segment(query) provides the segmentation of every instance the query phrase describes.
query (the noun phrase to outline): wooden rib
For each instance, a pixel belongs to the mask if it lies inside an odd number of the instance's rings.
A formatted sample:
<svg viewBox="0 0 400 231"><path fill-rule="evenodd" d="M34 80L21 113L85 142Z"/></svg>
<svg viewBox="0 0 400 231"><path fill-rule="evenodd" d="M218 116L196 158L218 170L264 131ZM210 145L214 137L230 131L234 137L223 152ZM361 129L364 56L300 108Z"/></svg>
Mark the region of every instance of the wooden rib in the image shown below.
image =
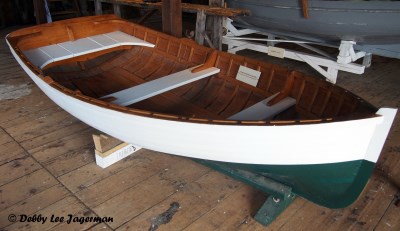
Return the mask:
<svg viewBox="0 0 400 231"><path fill-rule="evenodd" d="M308 112L309 110L311 114L312 112L312 108L314 104L316 97L318 94L320 87L317 82L316 84L315 82L316 88L316 89L313 93L311 101L309 102L309 106L307 108Z"/></svg>
<svg viewBox="0 0 400 231"><path fill-rule="evenodd" d="M138 76L144 79L148 78L151 74L157 71L160 67L159 63L163 63L161 61L164 59L166 59L161 55L157 53L153 52L152 53L150 57L143 66L136 69L133 73Z"/></svg>
<svg viewBox="0 0 400 231"><path fill-rule="evenodd" d="M157 70L157 71L154 72L146 78L145 79L146 81L150 81L159 78L159 77L168 75L172 73L175 67L176 64L177 63L171 60L167 60L169 61L164 61Z"/></svg>
<svg viewBox="0 0 400 231"><path fill-rule="evenodd" d="M66 25L66 29L68 34L69 40L71 41L75 40L75 37L73 32L70 26L68 25Z"/></svg>
<svg viewBox="0 0 400 231"><path fill-rule="evenodd" d="M320 116L318 117L322 116L323 113L328 103L331 96L331 91L328 90L328 92L323 104L323 105L320 112L317 116Z"/></svg>
<svg viewBox="0 0 400 231"><path fill-rule="evenodd" d="M196 82L198 83L191 88L191 89L197 91L189 91L182 97L189 101L194 102L200 98L201 96L211 83L213 78L213 76L212 76L209 78L204 79ZM202 82L204 85L201 85ZM205 84L204 83L205 80Z"/></svg>
<svg viewBox="0 0 400 231"><path fill-rule="evenodd" d="M152 52L146 49L142 49L142 50L138 55L138 56L131 59L128 63L123 66L123 68L130 72L134 72L139 68L140 68L145 65L151 56L152 56Z"/></svg>
<svg viewBox="0 0 400 231"><path fill-rule="evenodd" d="M218 56L218 51L214 50L209 56L204 64L198 67L193 69L192 72L193 73L194 73L210 68L210 67L214 67Z"/></svg>
<svg viewBox="0 0 400 231"><path fill-rule="evenodd" d="M183 98L189 101L191 101L197 97L206 87L209 83L211 78L204 78L206 79L202 79L196 82L196 84L193 84L191 88L186 92L182 95Z"/></svg>
<svg viewBox="0 0 400 231"><path fill-rule="evenodd" d="M336 117L338 114L339 113L344 101L344 97L341 95L339 96L341 96L339 100L339 103L335 112L332 116L332 117Z"/></svg>
<svg viewBox="0 0 400 231"><path fill-rule="evenodd" d="M232 84L227 80L225 80L223 85L220 90L217 96L210 105L207 106L207 109L217 114L220 114L229 104L233 98L235 93L236 92L238 87L233 84Z"/></svg>
<svg viewBox="0 0 400 231"><path fill-rule="evenodd" d="M271 68L271 70L267 85L266 89L264 90L269 91L272 81L273 77L275 73L275 69L273 68Z"/></svg>
<svg viewBox="0 0 400 231"><path fill-rule="evenodd" d="M243 110L246 106L251 96L251 91L247 89L237 86L238 90L236 93L236 94L229 105L225 108L223 112L222 112L219 114L225 118L227 118Z"/></svg>
<svg viewBox="0 0 400 231"><path fill-rule="evenodd" d="M323 103L321 104L320 105L320 109L317 111L314 110L313 107L315 104L314 102L313 106L310 108L310 112L314 114L318 117L321 117L323 112L324 111L330 97L331 92L326 88L323 87L325 86L320 86L315 100L320 100L318 101ZM324 91L325 90L326 90L326 94L324 98L323 99L319 99L319 97L317 97L323 88Z"/></svg>
<svg viewBox="0 0 400 231"><path fill-rule="evenodd" d="M234 90L230 96L229 100L227 100L224 106L225 107L220 108L222 109L218 111L218 113L219 115L223 113L233 101L240 87L237 85L236 85Z"/></svg>
<svg viewBox="0 0 400 231"><path fill-rule="evenodd" d="M140 60L144 58L144 52L148 51L143 48L145 47L134 47L129 51L131 56L125 63L121 63L120 66L122 68L128 70L133 69L132 67L132 63L134 63L138 60ZM149 54L145 54L146 56Z"/></svg>
<svg viewBox="0 0 400 231"><path fill-rule="evenodd" d="M304 92L305 85L306 81L303 79L302 79L299 91L297 97L296 96L296 101L299 102Z"/></svg>
<svg viewBox="0 0 400 231"><path fill-rule="evenodd" d="M223 82L222 83L218 88L216 94L214 94L214 96L212 100L206 105L206 108L209 109L211 105L212 105L216 102L218 98L221 98L221 94L222 95L224 91L223 89L224 89L227 82L225 79L222 79Z"/></svg>
<svg viewBox="0 0 400 231"><path fill-rule="evenodd" d="M279 102L285 98L288 97L293 87L294 81L294 71L292 71L288 77L285 85L284 88L278 95L268 102L268 106L271 106Z"/></svg>
<svg viewBox="0 0 400 231"><path fill-rule="evenodd" d="M207 85L199 94L192 102L193 102L201 107L205 108L210 105L210 104L217 96L217 94L223 85L223 80L219 78L213 77L211 77L208 84Z"/></svg>
<svg viewBox="0 0 400 231"><path fill-rule="evenodd" d="M259 102L264 99L266 98L262 95L260 95L255 92L251 91L251 93L244 107L243 108L243 109L251 106Z"/></svg>

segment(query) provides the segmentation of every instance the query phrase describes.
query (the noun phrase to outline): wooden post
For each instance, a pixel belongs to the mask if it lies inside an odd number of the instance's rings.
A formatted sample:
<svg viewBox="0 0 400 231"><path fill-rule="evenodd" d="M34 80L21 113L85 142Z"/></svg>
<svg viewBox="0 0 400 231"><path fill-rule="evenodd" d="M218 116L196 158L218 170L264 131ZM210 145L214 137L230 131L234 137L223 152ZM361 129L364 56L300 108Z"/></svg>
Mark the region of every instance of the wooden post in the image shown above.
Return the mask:
<svg viewBox="0 0 400 231"><path fill-rule="evenodd" d="M44 4L44 0L35 0L33 1L34 7L35 16L36 20L36 24L42 24L47 22L46 17L45 7Z"/></svg>
<svg viewBox="0 0 400 231"><path fill-rule="evenodd" d="M163 32L170 34L176 37L181 37L182 35L182 11L181 0L163 0L162 3L162 14Z"/></svg>
<svg viewBox="0 0 400 231"><path fill-rule="evenodd" d="M222 26L223 20L222 16L208 16L207 24L207 28L210 29L211 27L211 40L215 48L221 50L222 48ZM223 7L224 5L224 0L209 0L209 5L215 7Z"/></svg>
<svg viewBox="0 0 400 231"><path fill-rule="evenodd" d="M204 10L198 10L197 13L196 27L195 40L198 44L203 45L204 43L204 36L206 24L206 15Z"/></svg>
<svg viewBox="0 0 400 231"><path fill-rule="evenodd" d="M121 5L115 2L113 4L114 14L118 16L119 17L121 17Z"/></svg>
<svg viewBox="0 0 400 231"><path fill-rule="evenodd" d="M102 2L99 0L94 0L95 12L96 15L101 15L103 14L102 9Z"/></svg>
<svg viewBox="0 0 400 231"><path fill-rule="evenodd" d="M81 12L82 15L84 16L88 16L89 14L87 8L88 10L88 2L86 1L79 1L79 5Z"/></svg>

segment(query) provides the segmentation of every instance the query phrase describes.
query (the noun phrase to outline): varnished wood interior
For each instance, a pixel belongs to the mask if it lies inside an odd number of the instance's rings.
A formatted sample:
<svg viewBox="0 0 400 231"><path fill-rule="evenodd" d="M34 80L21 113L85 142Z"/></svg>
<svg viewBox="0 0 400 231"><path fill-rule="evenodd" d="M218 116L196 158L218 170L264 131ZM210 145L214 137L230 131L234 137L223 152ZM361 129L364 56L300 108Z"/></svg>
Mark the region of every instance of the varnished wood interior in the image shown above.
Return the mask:
<svg viewBox="0 0 400 231"><path fill-rule="evenodd" d="M221 69L219 74L206 78L123 108L104 101L94 100L106 95L204 63L214 50L195 44L192 40L175 38L119 19L112 16L95 16L97 17L75 19L21 30L11 34L8 39L16 50L21 51L89 36L119 30L154 44L156 48L140 47L126 47L122 50L112 50L89 54L73 59L55 63L41 74L50 76L54 80L53 85L68 94L73 95L81 99L115 109L155 116L159 115L169 119L190 119L194 121L222 121L242 110L276 93L281 92L297 100L296 106L277 116L274 120L287 121L287 123L337 119L360 118L374 116L376 109L349 92L325 81L275 65L219 51L214 66ZM241 65L260 71L261 76L256 87L251 86L236 79L237 71Z"/></svg>

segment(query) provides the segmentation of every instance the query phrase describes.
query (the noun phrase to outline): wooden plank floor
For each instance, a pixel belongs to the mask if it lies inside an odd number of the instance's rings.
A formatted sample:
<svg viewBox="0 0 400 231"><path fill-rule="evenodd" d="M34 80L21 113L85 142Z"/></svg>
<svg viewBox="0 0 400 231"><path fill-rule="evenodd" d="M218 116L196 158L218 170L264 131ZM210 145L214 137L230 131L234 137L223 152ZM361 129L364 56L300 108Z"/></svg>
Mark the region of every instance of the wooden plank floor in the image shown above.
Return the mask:
<svg viewBox="0 0 400 231"><path fill-rule="evenodd" d="M263 194L252 188L230 178L187 159L146 150L140 150L137 156L128 158L106 169L102 169L95 164L92 138L91 134L98 132L74 118L50 101L32 82L14 60L2 39L0 46L0 230L149 230L152 218L166 211L172 202L178 202L181 206L170 222L159 226L159 230L400 230L400 130L399 115L396 119L374 173L363 193L354 204L344 209L329 209L318 206L299 197L286 211L267 228L254 221L252 217L261 205L265 198ZM340 72L338 84L354 92L377 106L400 107L400 60L374 57L372 66L361 76ZM112 217L114 221L101 223L65 223L47 221L43 224L36 222L9 222L9 214L22 215L40 215L50 219L51 215L67 217L69 215L89 217L93 216ZM303 63L289 62L285 64L307 72L314 72ZM272 59L263 55L248 52L245 54L257 58ZM0 30L2 38L12 29ZM283 62L273 58L272 62Z"/></svg>

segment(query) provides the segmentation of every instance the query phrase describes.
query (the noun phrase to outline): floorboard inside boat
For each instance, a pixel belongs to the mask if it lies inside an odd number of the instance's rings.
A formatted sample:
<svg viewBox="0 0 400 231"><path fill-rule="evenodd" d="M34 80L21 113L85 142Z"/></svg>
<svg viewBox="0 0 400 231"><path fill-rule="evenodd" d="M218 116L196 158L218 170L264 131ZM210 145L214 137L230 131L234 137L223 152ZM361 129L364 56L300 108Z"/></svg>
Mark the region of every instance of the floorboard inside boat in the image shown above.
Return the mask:
<svg viewBox="0 0 400 231"><path fill-rule="evenodd" d="M265 196L257 190L188 159L142 149L136 156L127 158L105 169L95 165L93 145L91 134L99 132L77 120L50 101L32 82L12 57L5 43L2 39L0 45L0 128L0 230L87 230L149 230L153 218L165 212L173 202L178 202L180 207L169 223L160 225L159 230L268 230L253 219L253 215L265 200ZM400 184L400 120L397 116L374 173L362 194L354 204L344 209L329 209L318 206L299 197L269 226L269 230L400 230L399 188ZM400 60L384 58L375 56L371 66L363 76L340 72L338 84L379 106L400 107ZM199 95L199 89L207 88L207 81L200 85L180 89L179 94L188 100L193 100L224 117L240 109L229 105L239 105L243 107L257 101L259 97L242 88L233 88L227 83L220 83L221 98L235 103L227 105L223 103L210 104L206 95ZM50 219L51 215L66 217L70 214L89 217L93 216L112 217L113 222L91 223L60 223L48 221L44 223L11 222L7 219L12 213L18 216L40 214ZM284 60L285 65L316 75L306 64ZM279 63L284 62L254 52L247 52L243 55ZM122 79L115 83L115 89L125 84ZM14 29L0 30L2 37ZM94 90L93 94L101 95L106 93ZM230 98L233 91L237 91L236 97ZM111 62L108 73L113 73ZM90 89L90 84L81 87ZM218 90L209 88L210 92ZM93 72L93 77L99 73Z"/></svg>

